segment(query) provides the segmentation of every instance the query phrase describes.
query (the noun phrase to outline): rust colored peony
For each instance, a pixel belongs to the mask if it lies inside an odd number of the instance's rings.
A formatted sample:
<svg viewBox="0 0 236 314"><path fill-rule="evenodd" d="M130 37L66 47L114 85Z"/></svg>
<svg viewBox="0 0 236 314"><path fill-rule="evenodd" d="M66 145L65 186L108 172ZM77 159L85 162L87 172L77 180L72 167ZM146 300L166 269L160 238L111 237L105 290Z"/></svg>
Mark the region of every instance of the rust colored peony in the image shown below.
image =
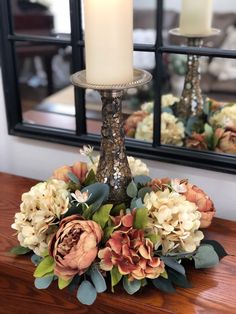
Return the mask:
<svg viewBox="0 0 236 314"><path fill-rule="evenodd" d="M216 138L218 138L218 143L216 149L217 152L220 152L230 154L236 154L236 133L231 131L225 131L225 130L221 128L217 128L219 129L216 129L215 134Z"/></svg>
<svg viewBox="0 0 236 314"><path fill-rule="evenodd" d="M106 247L98 252L98 257L101 259L100 266L102 270L109 271L116 265L121 275L129 275L129 279L132 280L136 279L139 280L146 278L154 279L164 272L164 263L157 257L153 257L153 243L148 239L144 239L144 231L131 228L134 220L130 219L131 215L125 215L121 221L121 229L114 232L106 243ZM126 228L129 228L127 232ZM124 217L128 216L127 219Z"/></svg>
<svg viewBox="0 0 236 314"><path fill-rule="evenodd" d="M88 172L87 165L86 163L81 162L77 162L72 165L74 166L63 166L55 170L53 174L53 178L56 179L61 180L65 182L69 182L68 172L72 172L80 181L82 184L84 180L85 180L87 172Z"/></svg>
<svg viewBox="0 0 236 314"><path fill-rule="evenodd" d="M85 272L95 259L98 252L98 244L101 240L103 233L100 226L96 222L83 220L83 218L78 215L73 215L63 219L60 224L59 229L51 241L49 247L50 254L54 259L56 264L54 270L55 275L67 281L77 274L81 275Z"/></svg>
<svg viewBox="0 0 236 314"><path fill-rule="evenodd" d="M206 228L210 225L213 218L215 214L215 210L214 205L212 201L203 190L202 190L195 185L193 185L189 183L188 182L186 186L187 190L184 194L187 200L196 204L198 208L198 209L201 213L201 223L200 227L202 228Z"/></svg>
<svg viewBox="0 0 236 314"><path fill-rule="evenodd" d="M138 123L144 120L144 119L148 114L148 113L141 110L140 111L134 112L125 122L125 123L124 127L126 136L134 138L136 130Z"/></svg>
<svg viewBox="0 0 236 314"><path fill-rule="evenodd" d="M186 140L186 147L192 149L202 150L206 150L208 149L206 139L205 133L199 134L195 132L194 132L191 137Z"/></svg>

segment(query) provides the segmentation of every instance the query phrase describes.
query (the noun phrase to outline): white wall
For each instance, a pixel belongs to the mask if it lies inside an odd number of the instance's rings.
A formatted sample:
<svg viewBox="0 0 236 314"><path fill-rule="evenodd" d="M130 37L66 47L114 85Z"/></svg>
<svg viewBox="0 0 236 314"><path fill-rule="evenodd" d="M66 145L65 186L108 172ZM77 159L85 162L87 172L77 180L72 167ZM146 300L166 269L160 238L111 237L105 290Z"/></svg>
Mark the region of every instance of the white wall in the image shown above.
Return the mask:
<svg viewBox="0 0 236 314"><path fill-rule="evenodd" d="M0 171L1 171L38 179L45 179L51 175L54 168L58 167L65 164L72 164L76 161L81 160L85 160L79 154L78 148L27 139L20 138L8 135L5 113L5 108L2 88L1 75L0 76ZM145 160L150 168L151 177L162 177L166 176L173 177L189 178L189 180L204 189L211 197L215 202L218 217L236 220L236 181L234 175L219 173L187 167Z"/></svg>

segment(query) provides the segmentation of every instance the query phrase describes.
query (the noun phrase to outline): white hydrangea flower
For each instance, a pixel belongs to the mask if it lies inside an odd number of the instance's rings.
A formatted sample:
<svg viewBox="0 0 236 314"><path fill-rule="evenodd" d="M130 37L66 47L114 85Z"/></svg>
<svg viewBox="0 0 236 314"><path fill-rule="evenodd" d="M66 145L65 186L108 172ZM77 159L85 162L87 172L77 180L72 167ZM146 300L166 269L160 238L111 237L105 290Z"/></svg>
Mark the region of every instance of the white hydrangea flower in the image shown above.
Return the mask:
<svg viewBox="0 0 236 314"><path fill-rule="evenodd" d="M161 99L162 107L163 108L169 107L173 105L175 105L173 104L179 102L180 99L177 97L173 96L173 94L165 94L167 95L163 95Z"/></svg>
<svg viewBox="0 0 236 314"><path fill-rule="evenodd" d="M152 142L153 138L153 113L151 113L143 119L144 120L138 123L135 135L135 139L139 140Z"/></svg>
<svg viewBox="0 0 236 314"><path fill-rule="evenodd" d="M156 250L162 244L162 252L164 255L170 252L192 252L196 250L204 236L202 232L198 230L200 226L201 213L197 210L197 206L193 203L186 200L185 196L181 195L176 192L170 192L168 188L163 191L153 192L145 194L144 201L145 206L149 211L149 221L146 233L153 233L157 235L159 240L155 245Z"/></svg>
<svg viewBox="0 0 236 314"><path fill-rule="evenodd" d="M134 158L134 157L129 156L127 157L128 161L132 176L133 177L140 175L149 175L149 170L146 164L139 159ZM98 156L92 161L95 163L88 163L88 170L90 171L92 168L95 174L97 171L99 160L100 156Z"/></svg>
<svg viewBox="0 0 236 314"><path fill-rule="evenodd" d="M63 181L53 179L47 182L42 182L32 187L30 191L22 195L22 202L20 206L20 212L15 214L15 221L11 228L17 230L18 238L21 246L31 248L37 255L42 256L47 248L52 234L55 232L56 227L54 226L54 222L56 219L60 219L61 215L65 213L68 209L69 201L69 194L67 190L67 184Z"/></svg>
<svg viewBox="0 0 236 314"><path fill-rule="evenodd" d="M149 113L153 113L154 103L155 102L148 102L144 103L141 107L142 111Z"/></svg>
<svg viewBox="0 0 236 314"><path fill-rule="evenodd" d="M183 145L183 140L185 136L185 131L183 123L179 121L178 120L174 115L166 112L163 112L161 116L161 140L162 144L181 146Z"/></svg>
<svg viewBox="0 0 236 314"><path fill-rule="evenodd" d="M221 127L225 129L228 128L233 130L236 131L236 104L231 105L233 106L226 106L220 110L221 111L215 113L210 119L210 124L214 127Z"/></svg>

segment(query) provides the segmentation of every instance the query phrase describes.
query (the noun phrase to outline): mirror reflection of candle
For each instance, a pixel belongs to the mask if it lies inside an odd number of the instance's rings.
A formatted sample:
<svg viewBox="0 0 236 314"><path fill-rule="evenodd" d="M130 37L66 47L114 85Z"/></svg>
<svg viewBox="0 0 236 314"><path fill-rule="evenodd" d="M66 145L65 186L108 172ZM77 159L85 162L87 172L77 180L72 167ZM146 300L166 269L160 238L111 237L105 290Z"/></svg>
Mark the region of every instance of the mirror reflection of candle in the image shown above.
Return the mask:
<svg viewBox="0 0 236 314"><path fill-rule="evenodd" d="M182 0L182 8L180 16L180 33L184 35L206 35L210 33L212 24L213 6L213 0Z"/></svg>
<svg viewBox="0 0 236 314"><path fill-rule="evenodd" d="M86 64L86 76L87 82L94 84L108 85L115 84L123 84L133 81L133 0L84 0L85 24L85 42Z"/></svg>

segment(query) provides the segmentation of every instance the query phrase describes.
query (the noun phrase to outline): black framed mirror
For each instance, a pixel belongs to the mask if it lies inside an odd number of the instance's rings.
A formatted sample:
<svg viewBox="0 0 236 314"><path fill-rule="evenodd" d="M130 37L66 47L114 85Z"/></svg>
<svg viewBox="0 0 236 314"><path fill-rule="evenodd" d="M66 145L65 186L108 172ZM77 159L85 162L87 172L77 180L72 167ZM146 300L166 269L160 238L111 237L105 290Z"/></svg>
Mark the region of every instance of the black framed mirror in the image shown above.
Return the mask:
<svg viewBox="0 0 236 314"><path fill-rule="evenodd" d="M233 37L234 25L236 21L236 13L214 11L213 27L221 29L222 35L206 39L202 47L187 46L185 40L169 34L169 30L178 27L181 0L153 0L144 5L143 1L134 0L134 65L150 71L153 75L153 83L138 90L133 89L128 91L123 108L127 138L126 143L128 153L140 157L207 169L231 173L236 173L236 154L234 153L236 144L234 110L236 99L234 75L221 70L233 68L232 61L236 63L236 44L227 44L226 37ZM40 2L13 0L1 0L0 5L1 31L1 60L9 134L77 146L90 144L98 148L100 143L101 107L98 93L90 90L74 89L68 80L71 73L84 69L83 13L81 0L62 0L60 7L55 0L47 1L47 5ZM200 126L192 121L185 123L177 116L176 105L179 101L183 87L186 70L187 56L200 56L202 73L201 86L204 97L204 114ZM223 128L220 133L214 134L217 128ZM214 138L218 135L218 142Z"/></svg>

